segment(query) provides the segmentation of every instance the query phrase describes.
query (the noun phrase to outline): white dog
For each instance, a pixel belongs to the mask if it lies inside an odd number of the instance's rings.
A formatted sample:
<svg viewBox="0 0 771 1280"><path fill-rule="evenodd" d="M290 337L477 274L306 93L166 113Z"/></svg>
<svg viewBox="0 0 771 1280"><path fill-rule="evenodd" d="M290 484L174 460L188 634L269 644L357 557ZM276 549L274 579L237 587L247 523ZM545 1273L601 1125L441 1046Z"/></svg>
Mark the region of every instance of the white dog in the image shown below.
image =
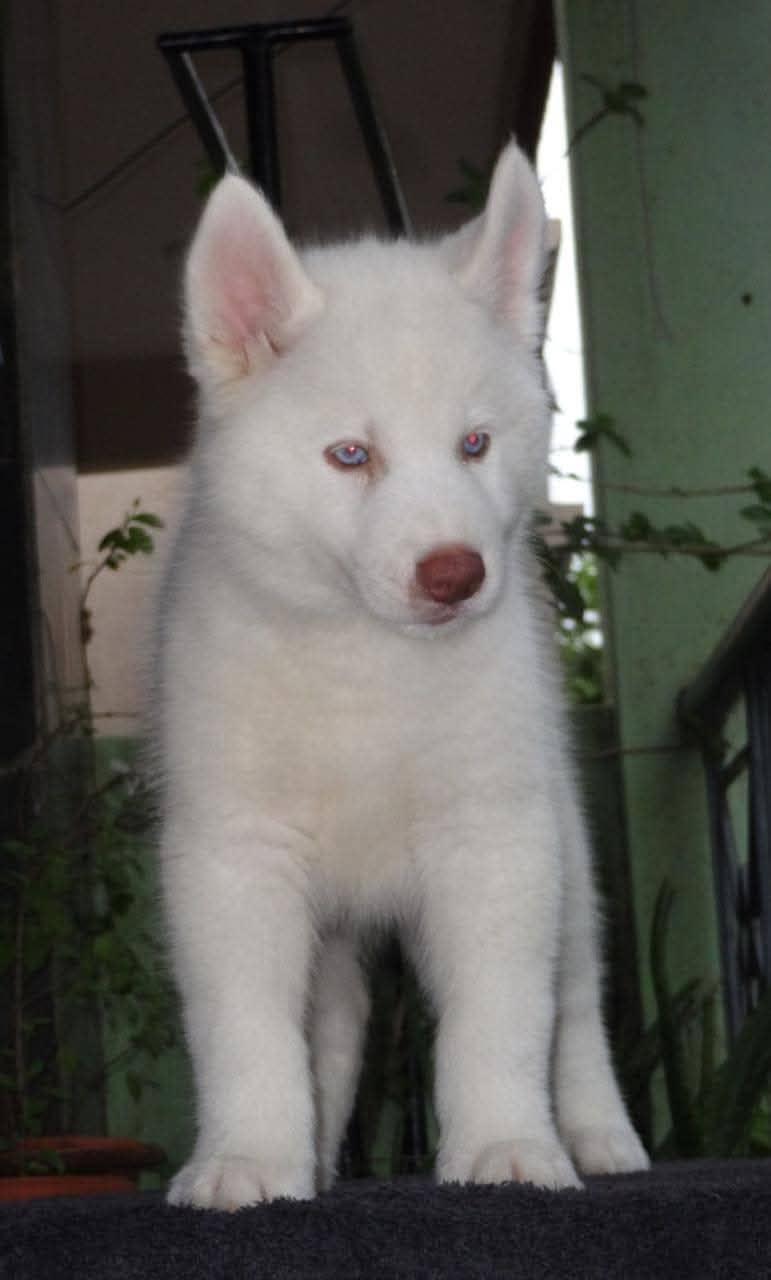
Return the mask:
<svg viewBox="0 0 771 1280"><path fill-rule="evenodd" d="M357 950L363 929L385 920L398 925L437 1012L436 1089L441 1135L437 1175L444 1180L578 1186L578 1173L643 1169L648 1162L618 1094L602 1025L589 859L567 758L548 633L537 620L535 573L527 543L530 514L544 484L549 427L544 379L537 356L544 217L538 185L522 154L511 144L498 161L485 214L458 233L435 243L363 241L297 253L261 194L239 177L224 177L207 205L186 266L186 338L189 361L200 390L200 425L192 459L192 495L164 598L160 662L164 889L198 1092L198 1139L193 1156L171 1184L171 1202L230 1208L280 1196L304 1198L329 1185L355 1092L368 1006Z"/></svg>

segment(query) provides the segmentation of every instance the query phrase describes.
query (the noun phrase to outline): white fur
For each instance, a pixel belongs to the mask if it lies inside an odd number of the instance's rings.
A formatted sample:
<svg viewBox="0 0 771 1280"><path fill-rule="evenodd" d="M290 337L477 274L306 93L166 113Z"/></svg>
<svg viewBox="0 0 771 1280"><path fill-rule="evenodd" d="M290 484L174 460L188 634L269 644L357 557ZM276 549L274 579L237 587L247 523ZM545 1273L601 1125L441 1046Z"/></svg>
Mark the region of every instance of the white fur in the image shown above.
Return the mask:
<svg viewBox="0 0 771 1280"><path fill-rule="evenodd" d="M544 484L548 429L547 397L536 355L543 213L538 185L520 153L510 145L498 164L487 212L464 232L437 244L362 242L296 254L262 197L239 178L225 177L207 206L187 264L186 329L189 360L199 382L201 421L192 461L192 496L165 595L161 621L159 742L164 768L162 864L165 893L199 1099L198 1145L171 1188L170 1201L230 1208L281 1195L305 1198L329 1183L354 1094L368 1003L356 955L362 929L384 920L401 926L439 1015L436 1085L442 1136L437 1170L442 1179L579 1185L573 1162L586 1171L640 1169L647 1161L617 1092L602 1026L588 855L569 771L547 632L537 618L537 588L526 540L530 511ZM429 555L461 544L483 556L485 581L450 617L416 587L416 564ZM347 440L366 443L372 462L346 473L324 451ZM491 435L490 451L477 461L462 459L458 442L474 429Z"/></svg>

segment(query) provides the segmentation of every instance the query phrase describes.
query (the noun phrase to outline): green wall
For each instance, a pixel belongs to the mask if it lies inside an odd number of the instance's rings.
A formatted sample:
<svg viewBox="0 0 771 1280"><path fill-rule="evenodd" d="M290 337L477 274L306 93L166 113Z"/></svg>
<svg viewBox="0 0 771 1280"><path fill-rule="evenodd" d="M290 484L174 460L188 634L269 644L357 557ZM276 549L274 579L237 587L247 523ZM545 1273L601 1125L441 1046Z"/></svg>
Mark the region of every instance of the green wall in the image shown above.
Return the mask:
<svg viewBox="0 0 771 1280"><path fill-rule="evenodd" d="M642 128L626 115L609 114L586 133L571 153L590 411L611 414L634 453L630 458L604 444L596 456L597 511L613 525L638 508L657 523L695 521L709 534L729 544L746 539L753 531L737 512L751 498L660 498L620 492L605 485L712 487L743 481L750 465L769 466L768 424L771 389L770 125L771 7L766 0L641 0L562 0L559 9L561 51L565 64L570 136L600 108L602 94L586 75L611 87L625 81L644 85ZM692 678L768 562L733 558L714 574L695 562L633 554L605 578L605 610L612 683L618 713L626 813L645 1007L653 1014L647 955L652 903L665 876L680 890L671 939L672 967L677 980L717 975L717 961L711 862L699 755L684 747L675 716L676 693Z"/></svg>

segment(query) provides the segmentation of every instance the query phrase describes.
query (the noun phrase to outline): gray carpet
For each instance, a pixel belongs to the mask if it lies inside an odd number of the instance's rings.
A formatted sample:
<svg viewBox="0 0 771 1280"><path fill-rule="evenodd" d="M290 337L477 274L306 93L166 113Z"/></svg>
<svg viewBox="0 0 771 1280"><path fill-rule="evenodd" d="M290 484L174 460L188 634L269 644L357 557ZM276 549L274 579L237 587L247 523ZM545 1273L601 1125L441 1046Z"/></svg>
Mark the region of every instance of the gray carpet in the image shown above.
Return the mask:
<svg viewBox="0 0 771 1280"><path fill-rule="evenodd" d="M421 1179L347 1182L310 1203L278 1202L229 1214L168 1208L158 1193L43 1200L0 1207L0 1276L19 1280L193 1280L283 1280L290 1277L432 1280L442 1277L591 1280L690 1280L744 1280L748 1277L771 1277L771 1160L659 1164L652 1173L593 1179L585 1192L548 1193L528 1186L482 1187L438 1187Z"/></svg>

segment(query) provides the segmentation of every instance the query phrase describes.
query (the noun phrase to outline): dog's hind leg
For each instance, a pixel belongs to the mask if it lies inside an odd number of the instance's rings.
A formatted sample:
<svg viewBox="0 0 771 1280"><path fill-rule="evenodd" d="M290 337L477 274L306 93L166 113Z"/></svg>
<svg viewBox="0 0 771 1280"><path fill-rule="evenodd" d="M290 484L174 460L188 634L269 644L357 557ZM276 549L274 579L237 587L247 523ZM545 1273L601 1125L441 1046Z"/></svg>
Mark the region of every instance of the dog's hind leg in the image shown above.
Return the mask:
<svg viewBox="0 0 771 1280"><path fill-rule="evenodd" d="M310 1042L316 1090L317 1118L317 1181L319 1190L329 1189L335 1180L339 1149L354 1102L369 1010L369 998L354 940L336 933L323 942L318 958L310 1017Z"/></svg>

